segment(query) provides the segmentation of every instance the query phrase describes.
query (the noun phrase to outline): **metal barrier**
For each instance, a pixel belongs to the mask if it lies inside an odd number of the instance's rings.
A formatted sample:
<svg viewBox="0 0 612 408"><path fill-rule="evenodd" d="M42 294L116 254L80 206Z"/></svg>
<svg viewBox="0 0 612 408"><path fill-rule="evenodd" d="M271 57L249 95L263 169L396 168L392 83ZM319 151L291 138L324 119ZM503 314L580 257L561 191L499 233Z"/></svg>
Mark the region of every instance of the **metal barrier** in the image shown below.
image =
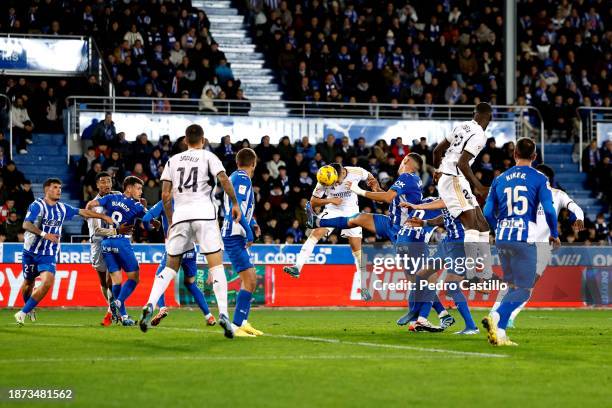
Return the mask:
<svg viewBox="0 0 612 408"><path fill-rule="evenodd" d="M597 138L597 123L612 123L612 107L588 107L584 106L577 108L577 112L579 123L579 152L580 156L579 165L580 170L582 173L582 154L585 142L588 143L592 140ZM586 140L585 137L585 130L586 132Z"/></svg>
<svg viewBox="0 0 612 408"><path fill-rule="evenodd" d="M0 112L6 113L8 121L9 145L9 149L8 156L11 160L13 157L13 153L12 155L13 149L13 120L11 112L11 102L8 96L4 94L0 94L0 100L5 101L5 106L0 106Z"/></svg>
<svg viewBox="0 0 612 408"><path fill-rule="evenodd" d="M213 100L213 107L216 111L210 110L211 106L202 104L196 99L129 97L102 97L74 96L69 98L71 120L69 134L80 135L78 120L79 112L104 112L143 113L164 115L193 114L213 116L260 116L272 119L281 117L276 113L281 105L288 111L282 117L297 118L321 118L382 119L457 120L470 120L473 116L473 106L459 105L437 105L415 104L411 105L334 102L309 102L257 100ZM515 122L518 137L526 136L540 141L540 150L543 159L545 147L544 140L545 133L542 115L536 107L509 105L493 105L493 120L511 120ZM257 111L267 113L250 114L253 106Z"/></svg>

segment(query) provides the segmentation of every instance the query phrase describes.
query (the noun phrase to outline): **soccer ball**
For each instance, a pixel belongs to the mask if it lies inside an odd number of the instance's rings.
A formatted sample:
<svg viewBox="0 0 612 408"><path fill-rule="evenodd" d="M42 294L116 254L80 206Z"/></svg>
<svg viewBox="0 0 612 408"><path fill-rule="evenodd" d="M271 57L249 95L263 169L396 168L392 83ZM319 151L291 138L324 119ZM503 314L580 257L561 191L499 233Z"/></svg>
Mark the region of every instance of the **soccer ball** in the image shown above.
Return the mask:
<svg viewBox="0 0 612 408"><path fill-rule="evenodd" d="M323 185L330 186L334 184L338 180L338 176L337 172L333 167L329 165L325 165L320 168L317 173L317 181Z"/></svg>

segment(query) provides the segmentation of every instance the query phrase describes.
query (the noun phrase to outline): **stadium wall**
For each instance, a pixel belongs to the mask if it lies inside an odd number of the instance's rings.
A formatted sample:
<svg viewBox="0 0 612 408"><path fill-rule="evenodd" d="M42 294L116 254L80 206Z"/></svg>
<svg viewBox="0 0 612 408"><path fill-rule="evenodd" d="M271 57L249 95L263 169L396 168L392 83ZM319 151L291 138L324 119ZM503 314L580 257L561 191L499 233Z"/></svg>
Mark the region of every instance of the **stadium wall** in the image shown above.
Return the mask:
<svg viewBox="0 0 612 408"><path fill-rule="evenodd" d="M339 306L380 307L403 307L406 303L406 290L373 290L374 281L378 280L386 284L400 281L405 278L402 271L387 271L379 276L367 271L365 280L373 296L372 301L361 301L356 270L350 248L345 245L322 245L316 247L309 264L305 266L299 279L292 278L282 271L283 266L293 264L300 249L300 245L254 245L251 249L251 258L256 267L259 279L253 302L271 307L335 307ZM556 251L543 277L537 284L529 307L568 307L609 306L612 287L612 246L582 247L568 247ZM64 244L59 257L55 285L40 307L84 307L105 305L100 292L97 275L90 265L89 244ZM19 290L23 280L21 269L22 244L1 244L0 249L0 307L14 307L23 305ZM140 283L129 301L127 306L140 306L146 302L158 264L164 255L164 246L159 244L135 244L135 253L141 265L141 276ZM180 275L167 293L166 302L172 306L190 304L192 300L184 289ZM497 295L497 290L485 295L475 291L465 291L473 306L491 306ZM215 304L212 289L206 284L207 272L204 258L200 256L197 283L205 292L210 303ZM226 266L231 303L240 286L239 279L228 262ZM498 259L494 254L494 270L501 275ZM450 303L444 291L440 291L440 297L444 303Z"/></svg>

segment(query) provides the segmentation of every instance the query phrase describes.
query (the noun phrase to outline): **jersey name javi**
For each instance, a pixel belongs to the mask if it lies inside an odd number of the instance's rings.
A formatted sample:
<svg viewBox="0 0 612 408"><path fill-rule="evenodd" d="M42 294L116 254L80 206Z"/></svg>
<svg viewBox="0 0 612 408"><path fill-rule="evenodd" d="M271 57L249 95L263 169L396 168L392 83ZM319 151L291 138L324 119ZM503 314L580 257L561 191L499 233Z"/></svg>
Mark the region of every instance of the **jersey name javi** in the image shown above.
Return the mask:
<svg viewBox="0 0 612 408"><path fill-rule="evenodd" d="M172 219L173 224L193 220L216 220L217 210L212 198L216 177L225 170L221 162L214 153L202 149L189 149L170 158L166 165L160 180L172 183L172 195L174 202L174 211Z"/></svg>
<svg viewBox="0 0 612 408"><path fill-rule="evenodd" d="M480 125L473 120L463 122L454 128L451 134L446 136L446 140L451 144L446 151L440 166L440 171L445 174L455 176L461 175L457 165L459 159L464 151L466 151L473 155L470 166L484 147L486 140L484 131Z"/></svg>

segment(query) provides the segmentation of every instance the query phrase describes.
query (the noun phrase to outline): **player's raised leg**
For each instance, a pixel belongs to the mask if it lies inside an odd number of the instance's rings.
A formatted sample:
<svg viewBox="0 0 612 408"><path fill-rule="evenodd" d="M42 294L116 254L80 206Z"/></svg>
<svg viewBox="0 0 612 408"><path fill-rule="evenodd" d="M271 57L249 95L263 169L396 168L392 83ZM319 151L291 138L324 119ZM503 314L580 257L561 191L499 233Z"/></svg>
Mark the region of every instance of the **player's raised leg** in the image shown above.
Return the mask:
<svg viewBox="0 0 612 408"><path fill-rule="evenodd" d="M317 228L312 230L310 235L304 243L301 248L296 258L296 264L294 265L283 267L283 271L289 274L290 276L298 278L304 265L308 262L308 260L312 254L316 245L331 229L325 228Z"/></svg>

